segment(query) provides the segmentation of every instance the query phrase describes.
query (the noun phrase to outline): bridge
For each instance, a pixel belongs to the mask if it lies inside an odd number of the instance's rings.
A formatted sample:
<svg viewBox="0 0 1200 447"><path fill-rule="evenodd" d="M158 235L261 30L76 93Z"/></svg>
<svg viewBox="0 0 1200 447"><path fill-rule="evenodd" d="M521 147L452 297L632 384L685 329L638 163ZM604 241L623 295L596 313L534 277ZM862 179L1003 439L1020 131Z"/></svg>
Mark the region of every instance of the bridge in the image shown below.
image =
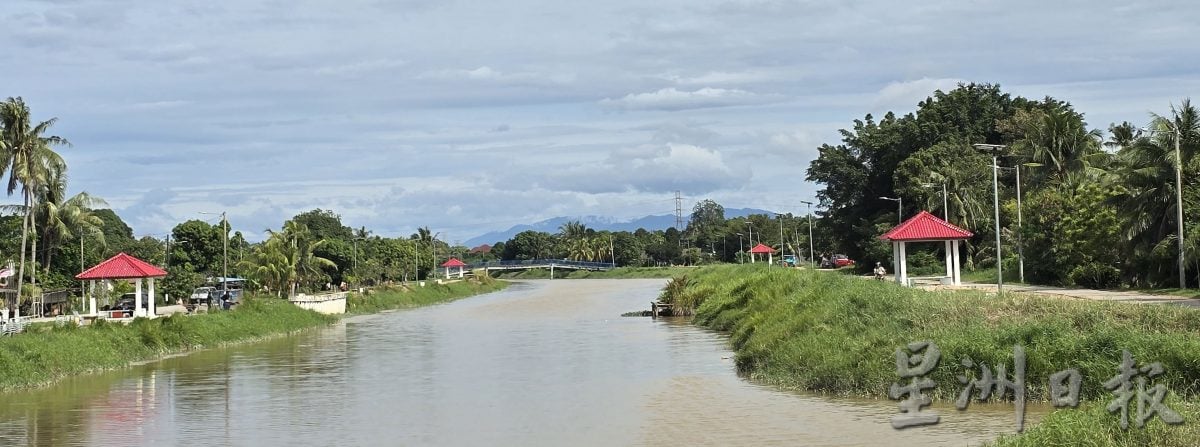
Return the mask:
<svg viewBox="0 0 1200 447"><path fill-rule="evenodd" d="M470 269L482 269L486 271L497 270L523 270L543 268L549 268L552 273L555 268L562 269L566 269L596 271L606 271L615 267L615 264L608 262L597 262L575 261L560 259L537 259L533 260L522 260L494 261L472 264L467 267Z"/></svg>

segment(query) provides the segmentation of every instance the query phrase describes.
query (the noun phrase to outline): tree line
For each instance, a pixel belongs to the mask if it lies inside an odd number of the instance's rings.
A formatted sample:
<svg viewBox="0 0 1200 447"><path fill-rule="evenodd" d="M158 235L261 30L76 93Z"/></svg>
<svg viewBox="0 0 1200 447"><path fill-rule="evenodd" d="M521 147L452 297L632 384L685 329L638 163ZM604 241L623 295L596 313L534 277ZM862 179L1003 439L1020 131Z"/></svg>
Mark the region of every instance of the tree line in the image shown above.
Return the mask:
<svg viewBox="0 0 1200 447"><path fill-rule="evenodd" d="M903 199L903 218L923 209L949 217L950 222L976 233L967 244L966 269L990 268L1002 261L1006 279L1016 279L1022 254L1026 282L1107 287L1122 285L1137 287L1178 286L1178 253L1176 166L1182 174L1183 223L1192 223L1183 241L1188 269L1199 275L1200 211L1200 125L1195 108L1187 98L1164 114L1149 114L1141 125L1129 121L1111 124L1106 132L1092 128L1070 103L1049 97L1029 99L1004 93L997 84L962 84L948 92L937 91L903 117L890 112L877 121L869 114L841 132L841 143L822 145L807 171L807 180L820 183L821 225L838 229L832 236L832 245L858 259L889 260L891 246L876 238L897 222L897 206L883 197ZM975 149L974 144L1002 145L998 166L1002 256L998 258L994 244L992 156ZM1018 211L1017 180L1019 174L1021 198Z"/></svg>

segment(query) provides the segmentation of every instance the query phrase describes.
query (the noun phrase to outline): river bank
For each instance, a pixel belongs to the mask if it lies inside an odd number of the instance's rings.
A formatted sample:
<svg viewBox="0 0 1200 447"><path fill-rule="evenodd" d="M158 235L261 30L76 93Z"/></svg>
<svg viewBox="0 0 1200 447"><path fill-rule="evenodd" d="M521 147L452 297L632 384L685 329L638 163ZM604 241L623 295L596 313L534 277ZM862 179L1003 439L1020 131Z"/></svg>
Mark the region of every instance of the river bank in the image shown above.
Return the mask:
<svg viewBox="0 0 1200 447"><path fill-rule="evenodd" d="M131 365L218 346L249 342L330 324L340 318L301 309L284 300L268 297L249 297L234 310L195 315L174 315L153 319L137 319L128 325L103 321L87 326L45 324L31 327L26 333L0 338L0 391L42 386L70 376L127 367ZM482 282L465 281L442 285L432 284L412 289L386 289L363 296L352 295L347 302L347 314L360 314L430 305L503 289L508 283L486 280Z"/></svg>
<svg viewBox="0 0 1200 447"><path fill-rule="evenodd" d="M670 267L620 267L605 271L570 270L560 269L556 270L553 279L646 279L669 278L695 271L698 267L672 266ZM499 271L494 277L504 279L550 279L550 271L546 269L532 269L513 272L509 271Z"/></svg>
<svg viewBox="0 0 1200 447"><path fill-rule="evenodd" d="M698 270L667 290L671 301L699 303L694 323L729 333L739 372L755 381L785 388L851 396L886 398L888 387L897 380L893 351L913 341L931 340L942 350L942 363L928 376L938 384L931 392L936 401L953 401L961 388L956 376L967 372L958 362L965 357L992 365L1013 365L1013 345L1022 345L1027 354L1026 383L1029 400L1049 401L1049 374L1074 367L1081 371L1084 408L1054 411L1040 426L1028 427L1026 435L1002 438L1001 445L1053 444L1053 440L1078 441L1080 427L1111 427L1105 430L1092 430L1093 445L1125 445L1145 440L1157 445L1196 445L1200 437L1189 425L1165 427L1160 420L1149 422L1147 430L1120 430L1117 417L1102 410L1112 396L1101 384L1117 374L1123 348L1130 351L1140 366L1159 361L1167 372L1153 380L1173 391L1166 403L1194 425L1200 415L1200 336L1200 311L1176 306L1143 306L1118 303L1089 302L1011 294L1000 297L972 291L930 292L832 274L757 266L719 266Z"/></svg>

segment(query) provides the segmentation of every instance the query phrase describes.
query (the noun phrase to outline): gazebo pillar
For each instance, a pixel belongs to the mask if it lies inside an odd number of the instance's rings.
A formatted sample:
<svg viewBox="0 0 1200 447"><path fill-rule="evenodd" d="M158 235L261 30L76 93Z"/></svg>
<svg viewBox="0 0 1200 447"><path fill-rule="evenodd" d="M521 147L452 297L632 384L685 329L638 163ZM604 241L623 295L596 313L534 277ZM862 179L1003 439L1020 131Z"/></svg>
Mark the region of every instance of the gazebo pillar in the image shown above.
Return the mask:
<svg viewBox="0 0 1200 447"><path fill-rule="evenodd" d="M143 297L142 296L142 279L138 277L135 281L135 308L133 314L134 317L140 316L144 316L142 308Z"/></svg>
<svg viewBox="0 0 1200 447"><path fill-rule="evenodd" d="M906 241L899 241L899 249L900 267L897 273L899 277L899 282L903 285L908 285L908 281L906 263Z"/></svg>
<svg viewBox="0 0 1200 447"><path fill-rule="evenodd" d="M953 254L952 258L953 264L953 268L952 281L953 285L961 285L961 262L959 250L960 240L952 240Z"/></svg>
<svg viewBox="0 0 1200 447"><path fill-rule="evenodd" d="M900 269L900 259L899 242L892 241L893 266L892 271L894 278L894 282L899 283L901 282Z"/></svg>
<svg viewBox="0 0 1200 447"><path fill-rule="evenodd" d="M769 265L773 265L773 252L769 253L768 254L769 258L768 259L768 263Z"/></svg>
<svg viewBox="0 0 1200 447"><path fill-rule="evenodd" d="M951 241L948 240L944 242L944 253L946 268L946 277L949 278L950 282L953 283L954 272L953 268L953 264L952 245Z"/></svg>
<svg viewBox="0 0 1200 447"><path fill-rule="evenodd" d="M89 283L90 292L89 294L89 315L97 315L97 302L95 294L96 294L96 280L90 280Z"/></svg>
<svg viewBox="0 0 1200 447"><path fill-rule="evenodd" d="M148 281L148 316L151 318L155 318L156 314L155 297L155 278L151 277Z"/></svg>

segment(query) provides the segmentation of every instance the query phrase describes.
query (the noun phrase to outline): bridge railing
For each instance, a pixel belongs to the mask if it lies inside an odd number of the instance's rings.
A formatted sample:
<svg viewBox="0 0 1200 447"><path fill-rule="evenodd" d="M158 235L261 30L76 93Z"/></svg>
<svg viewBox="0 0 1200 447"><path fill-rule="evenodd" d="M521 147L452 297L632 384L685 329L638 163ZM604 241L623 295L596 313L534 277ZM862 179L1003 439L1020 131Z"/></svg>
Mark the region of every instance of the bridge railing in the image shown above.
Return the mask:
<svg viewBox="0 0 1200 447"><path fill-rule="evenodd" d="M560 259L536 259L532 260L518 260L494 261L472 264L467 267L472 269L494 267L519 268L524 267L531 268L551 266L595 270L607 270L615 267L614 263L604 262L576 261Z"/></svg>

